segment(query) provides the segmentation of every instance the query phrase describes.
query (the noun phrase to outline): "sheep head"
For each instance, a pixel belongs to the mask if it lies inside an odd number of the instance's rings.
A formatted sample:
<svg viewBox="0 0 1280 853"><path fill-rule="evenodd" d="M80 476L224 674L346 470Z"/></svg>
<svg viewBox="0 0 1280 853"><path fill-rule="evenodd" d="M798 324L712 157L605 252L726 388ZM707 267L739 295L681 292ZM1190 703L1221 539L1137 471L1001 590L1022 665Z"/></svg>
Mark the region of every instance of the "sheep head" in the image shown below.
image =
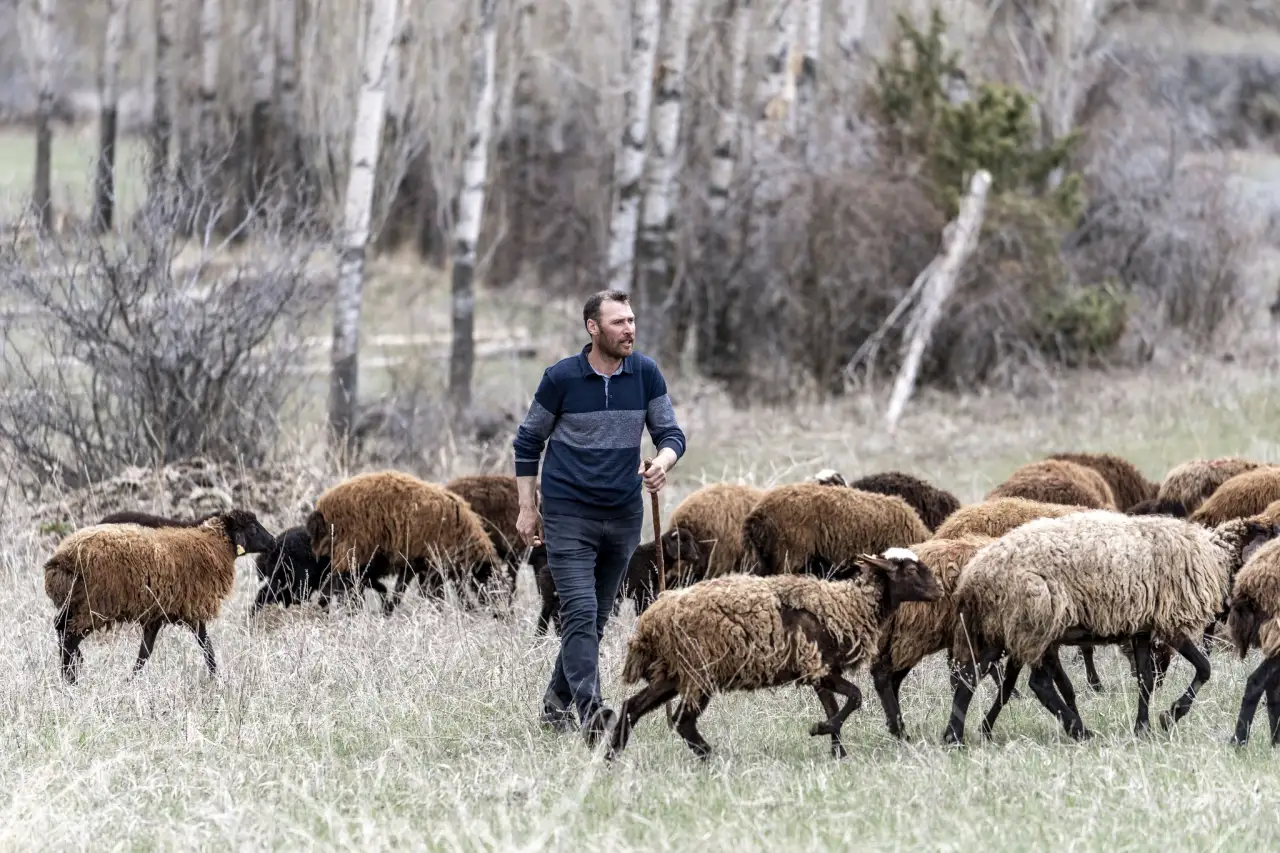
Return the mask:
<svg viewBox="0 0 1280 853"><path fill-rule="evenodd" d="M1232 563L1232 575L1245 564L1258 548L1280 534L1280 525L1273 525L1254 518L1237 518L1221 523L1212 529L1223 546L1233 558Z"/></svg>
<svg viewBox="0 0 1280 853"><path fill-rule="evenodd" d="M702 566L702 553L697 541L690 531L681 527L675 527L662 535L662 544L665 574L668 585L682 573L687 572L685 566Z"/></svg>
<svg viewBox="0 0 1280 853"><path fill-rule="evenodd" d="M822 485L839 486L848 486L847 482L841 474L833 469L823 469L815 474L813 478L816 482Z"/></svg>
<svg viewBox="0 0 1280 853"><path fill-rule="evenodd" d="M909 549L894 547L886 550L880 555L861 554L855 561L864 574L880 579L883 590L882 610L886 614L892 613L900 603L911 601L931 602L940 599L943 594L942 588L933 572Z"/></svg>
<svg viewBox="0 0 1280 853"><path fill-rule="evenodd" d="M1270 618L1259 609L1254 601L1248 598L1239 598L1232 603L1226 622L1227 634L1235 646L1241 660L1245 658L1250 648L1257 640L1261 626Z"/></svg>
<svg viewBox="0 0 1280 853"><path fill-rule="evenodd" d="M232 509L219 515L224 531L236 548L237 556L248 553L260 554L271 550L276 544L275 537L263 527L253 512L241 509Z"/></svg>

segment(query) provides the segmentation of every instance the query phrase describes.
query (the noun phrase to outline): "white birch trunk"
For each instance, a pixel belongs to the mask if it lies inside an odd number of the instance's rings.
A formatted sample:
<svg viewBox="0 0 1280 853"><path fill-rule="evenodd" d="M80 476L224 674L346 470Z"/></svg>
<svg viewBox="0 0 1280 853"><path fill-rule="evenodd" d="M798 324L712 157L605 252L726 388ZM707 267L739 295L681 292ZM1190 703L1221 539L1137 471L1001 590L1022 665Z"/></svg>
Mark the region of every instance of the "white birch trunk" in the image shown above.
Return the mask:
<svg viewBox="0 0 1280 853"><path fill-rule="evenodd" d="M370 20L361 60L362 78L350 149L350 166L345 195L334 320L329 401L329 424L332 440L349 449L352 438L351 428L358 391L358 340L366 250L370 235L370 221L388 79L387 59L396 25L399 0L371 0Z"/></svg>
<svg viewBox="0 0 1280 853"><path fill-rule="evenodd" d="M796 91L796 109L792 111L789 123L791 132L807 139L814 118L813 113L817 93L818 71L822 28L822 0L802 0L799 14L800 34L797 45L797 60L793 60Z"/></svg>
<svg viewBox="0 0 1280 853"><path fill-rule="evenodd" d="M54 70L56 42L56 0L38 0L34 8L35 16L33 38L35 74L37 83L36 142L32 203L39 217L42 229L52 229L54 220L51 190L52 123L55 98Z"/></svg>
<svg viewBox="0 0 1280 853"><path fill-rule="evenodd" d="M496 95L496 0L479 0L480 31L472 52L470 80L471 93L466 150L459 201L459 216L455 231L455 248L452 272L452 335L449 394L455 406L462 410L470 405L474 357L474 273L476 261L476 245L481 231L488 163L488 149L493 126Z"/></svg>
<svg viewBox="0 0 1280 853"><path fill-rule="evenodd" d="M1048 127L1049 143L1055 142L1068 134L1073 126L1076 112L1089 80L1083 68L1096 37L1100 0L1058 0L1053 12L1052 53L1048 66L1044 86L1045 117ZM1059 166L1049 177L1049 186L1055 188L1061 183L1063 169Z"/></svg>
<svg viewBox="0 0 1280 853"><path fill-rule="evenodd" d="M667 299L675 264L675 217L680 133L690 29L698 4L697 0L671 0L670 15L662 35L664 46L656 80L656 102L653 110L654 150L647 159L637 251L640 305L646 316L656 321L655 340L660 351L664 351L662 329L667 328L660 315Z"/></svg>
<svg viewBox="0 0 1280 853"><path fill-rule="evenodd" d="M986 198L992 179L987 170L979 170L971 179L967 195L961 202L957 217L944 231L942 250L935 262L936 266L924 287L921 304L908 326L907 333L910 338L906 356L897 376L886 413L886 424L889 431L893 431L913 390L922 357L942 312L942 307L951 294L963 265L976 247L984 217Z"/></svg>
<svg viewBox="0 0 1280 853"><path fill-rule="evenodd" d="M630 292L634 273L634 260L642 178L644 173L649 131L649 120L657 46L661 25L661 0L632 0L632 42L628 66L629 85L625 100L624 129L614 179L616 198L611 222L607 277L609 288Z"/></svg>
<svg viewBox="0 0 1280 853"><path fill-rule="evenodd" d="M201 139L200 146L203 150L201 158L203 168L209 147L218 136L217 107L217 96L222 33L222 0L202 0L199 25L199 36L201 60L200 67L199 97L200 107L198 126Z"/></svg>
<svg viewBox="0 0 1280 853"><path fill-rule="evenodd" d="M714 137L715 144L710 171L709 204L712 215L717 218L726 211L735 169L741 150L741 103L746 73L752 21L752 0L730 0L731 8L728 15L730 24L729 62L730 66L728 89L722 98Z"/></svg>
<svg viewBox="0 0 1280 853"><path fill-rule="evenodd" d="M149 153L151 160L149 193L155 193L163 187L167 179L170 147L173 133L173 114L175 95L175 78L173 66L173 54L174 40L177 29L176 0L156 0L155 7L156 39L152 128Z"/></svg>
<svg viewBox="0 0 1280 853"><path fill-rule="evenodd" d="M99 122L99 154L95 174L94 205L92 221L96 233L101 234L111 230L113 225L115 196L114 175L116 140L117 140L120 68L124 51L128 6L128 0L109 0L103 55L99 73L100 111Z"/></svg>

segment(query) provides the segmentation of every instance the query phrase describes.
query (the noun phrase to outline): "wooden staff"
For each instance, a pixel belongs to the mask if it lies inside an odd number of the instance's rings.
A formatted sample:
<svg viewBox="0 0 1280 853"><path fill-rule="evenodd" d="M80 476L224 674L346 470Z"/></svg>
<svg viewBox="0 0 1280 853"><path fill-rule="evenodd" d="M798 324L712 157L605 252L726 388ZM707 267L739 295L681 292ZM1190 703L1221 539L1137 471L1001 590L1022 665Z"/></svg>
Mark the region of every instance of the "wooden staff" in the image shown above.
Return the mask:
<svg viewBox="0 0 1280 853"><path fill-rule="evenodd" d="M661 522L659 506L659 497L657 492L652 492L650 496L651 502L651 509L658 573L658 595L665 591L665 563L661 539ZM644 459L644 465L646 472L653 463L653 459Z"/></svg>

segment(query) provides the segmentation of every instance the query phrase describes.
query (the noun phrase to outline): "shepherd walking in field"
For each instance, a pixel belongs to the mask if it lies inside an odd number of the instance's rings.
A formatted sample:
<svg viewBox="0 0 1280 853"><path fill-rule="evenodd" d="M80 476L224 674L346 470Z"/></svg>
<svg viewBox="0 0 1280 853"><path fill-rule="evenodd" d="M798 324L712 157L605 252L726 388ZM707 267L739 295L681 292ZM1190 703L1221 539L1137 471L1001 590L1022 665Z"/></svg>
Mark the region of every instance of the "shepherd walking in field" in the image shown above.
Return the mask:
<svg viewBox="0 0 1280 853"><path fill-rule="evenodd" d="M592 341L577 354L563 359L545 370L529 410L513 441L520 504L517 529L528 544L546 541L549 567L560 598L561 645L544 698L541 721L562 732L573 729L573 706L588 745L593 746L616 724L616 713L602 702L598 674L598 648L626 567L641 538L644 509L642 487L654 494L664 486L667 473L685 452L685 436L677 422L663 376L653 359L634 351L635 319L626 292L610 290L593 294L584 305L583 320ZM641 459L640 445L645 426L658 452L647 471ZM544 445L547 451L541 478L541 534L539 538L538 473Z"/></svg>

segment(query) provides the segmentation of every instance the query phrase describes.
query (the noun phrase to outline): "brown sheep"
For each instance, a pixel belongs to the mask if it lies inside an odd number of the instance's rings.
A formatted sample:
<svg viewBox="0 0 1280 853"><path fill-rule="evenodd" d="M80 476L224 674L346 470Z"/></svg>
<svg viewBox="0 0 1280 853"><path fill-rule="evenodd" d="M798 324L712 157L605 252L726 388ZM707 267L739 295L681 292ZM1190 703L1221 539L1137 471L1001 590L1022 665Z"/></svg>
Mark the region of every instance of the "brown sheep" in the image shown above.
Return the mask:
<svg viewBox="0 0 1280 853"><path fill-rule="evenodd" d="M1156 498L1160 485L1148 479L1137 467L1127 460L1114 454L1102 452L1059 452L1048 455L1047 459L1072 462L1095 470L1106 480L1112 491L1116 508L1123 512L1138 503Z"/></svg>
<svg viewBox="0 0 1280 853"><path fill-rule="evenodd" d="M935 486L925 480L905 472L893 470L866 475L851 483L847 483L839 473L827 468L813 478L823 485L841 485L864 491L901 497L916 510L925 524L932 532L947 518L960 508L960 501L951 493Z"/></svg>
<svg viewBox="0 0 1280 853"><path fill-rule="evenodd" d="M1083 511L1085 507L1048 503L1017 497L1002 497L964 506L946 520L934 534L934 539L955 539L968 535L998 537L1023 524L1039 518L1060 517L1071 513Z"/></svg>
<svg viewBox="0 0 1280 853"><path fill-rule="evenodd" d="M1237 475L1225 481L1190 516L1190 521L1212 527L1231 519L1255 516L1261 513L1272 503L1280 499L1280 467L1267 465Z"/></svg>
<svg viewBox="0 0 1280 853"><path fill-rule="evenodd" d="M1006 683L1024 666L1031 667L1030 687L1044 706L1061 721L1068 734L1077 740L1089 737L1074 702L1074 693L1056 655L1061 645L1131 643L1140 675L1136 732L1148 729L1148 703L1153 687L1150 645L1154 639L1169 645L1195 667L1194 681L1160 720L1167 729L1188 713L1199 690L1211 675L1210 664L1196 642L1222 609L1235 575L1253 548L1275 536L1275 528L1237 519L1210 530L1178 519L1156 516L1129 516L1111 511L1092 510L1056 518L1031 521L982 548L964 568L954 594L958 616L953 646L955 695L944 741L954 743L962 741L964 721L975 683L1004 653L1009 655Z"/></svg>
<svg viewBox="0 0 1280 853"><path fill-rule="evenodd" d="M319 497L306 523L314 556L331 556L334 576L351 573L355 565L361 583L367 582L383 595L383 613L390 614L399 603L410 576L417 575L425 594L440 595L446 577L456 584L461 595L465 590L486 598L484 587L499 567L501 560L477 513L460 496L438 484L428 483L404 472L389 470L356 475L331 487ZM395 589L390 595L378 576L396 573Z"/></svg>
<svg viewBox="0 0 1280 853"><path fill-rule="evenodd" d="M807 575L759 577L737 573L662 594L636 622L629 642L622 676L625 684L647 681L646 686L623 702L610 746L610 757L623 750L638 719L679 695L681 701L674 715L675 729L698 757L706 759L712 749L695 726L714 694L729 691L749 691L795 683L814 686L827 717L810 728L810 736L830 735L833 756L845 756L839 733L847 716L861 705L861 692L842 674L874 657L885 624L903 602L934 600L942 593L932 573L906 549L890 548L880 558L861 554L846 570L845 579L828 581ZM835 693L847 697L843 707L836 702Z"/></svg>
<svg viewBox="0 0 1280 853"><path fill-rule="evenodd" d="M210 675L216 675L216 662L205 624L219 616L222 603L233 590L237 555L270 550L275 540L250 511L233 510L212 516L196 527L150 526L122 523L98 524L79 529L64 538L43 567L45 593L58 609L54 624L59 642L63 678L75 684L82 659L80 644L90 633L125 623L142 624L144 633L133 672L140 671L150 656L163 624L183 624L192 630L202 650Z"/></svg>
<svg viewBox="0 0 1280 853"><path fill-rule="evenodd" d="M514 595L519 568L524 561L529 548L523 542L516 528L519 511L519 498L515 475L476 474L457 477L445 483L444 487L461 496L479 516L500 558L507 565L509 592Z"/></svg>
<svg viewBox="0 0 1280 853"><path fill-rule="evenodd" d="M1185 507L1188 514L1193 513L1221 485L1236 475L1261 467L1262 463L1237 457L1221 457L1213 459L1196 459L1183 462L1170 470L1162 481L1157 497L1161 500L1177 501Z"/></svg>
<svg viewBox="0 0 1280 853"><path fill-rule="evenodd" d="M1097 471L1074 462L1047 459L1026 464L1014 470L1006 480L987 493L986 500L1001 497L1021 497L1043 502L1079 506L1094 509L1115 509L1115 499L1110 485Z"/></svg>
<svg viewBox="0 0 1280 853"><path fill-rule="evenodd" d="M905 740L899 701L900 686L910 671L929 655L949 649L956 629L956 609L952 595L962 569L981 547L995 540L986 536L970 535L955 539L933 539L914 545L911 549L937 580L943 595L935 600L903 603L881 636L881 643L871 672L890 733Z"/></svg>
<svg viewBox="0 0 1280 853"><path fill-rule="evenodd" d="M682 529L688 531L698 544L701 562L693 567L688 582L744 571L745 549L742 536L743 525L747 516L765 493L765 489L747 484L729 483L713 483L695 490L676 505L668 519L668 529Z"/></svg>
<svg viewBox="0 0 1280 853"><path fill-rule="evenodd" d="M890 547L906 547L928 539L931 534L915 510L900 497L871 493L849 488L837 488L813 482L800 482L770 488L748 515L743 528L744 540L750 550L754 573L764 575L804 572L822 575L843 564L851 564L860 554L881 552Z"/></svg>
<svg viewBox="0 0 1280 853"><path fill-rule="evenodd" d="M1247 679L1232 740L1232 745L1243 746L1247 743L1249 731L1259 700L1265 695L1273 747L1280 744L1280 538L1258 548L1238 574L1233 585L1231 606L1227 620L1227 632L1243 661L1250 648L1260 647L1263 659Z"/></svg>

